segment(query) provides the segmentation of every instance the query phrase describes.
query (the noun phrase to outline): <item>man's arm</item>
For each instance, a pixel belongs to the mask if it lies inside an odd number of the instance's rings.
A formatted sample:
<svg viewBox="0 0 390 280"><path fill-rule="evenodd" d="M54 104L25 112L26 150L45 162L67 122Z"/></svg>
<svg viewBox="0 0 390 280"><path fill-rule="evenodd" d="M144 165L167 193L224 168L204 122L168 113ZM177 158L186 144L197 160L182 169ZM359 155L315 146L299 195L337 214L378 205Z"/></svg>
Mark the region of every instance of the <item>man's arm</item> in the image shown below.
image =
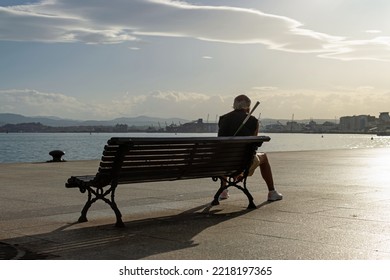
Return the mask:
<svg viewBox="0 0 390 280"><path fill-rule="evenodd" d="M259 124L257 121L257 126L253 136L257 136L259 132Z"/></svg>

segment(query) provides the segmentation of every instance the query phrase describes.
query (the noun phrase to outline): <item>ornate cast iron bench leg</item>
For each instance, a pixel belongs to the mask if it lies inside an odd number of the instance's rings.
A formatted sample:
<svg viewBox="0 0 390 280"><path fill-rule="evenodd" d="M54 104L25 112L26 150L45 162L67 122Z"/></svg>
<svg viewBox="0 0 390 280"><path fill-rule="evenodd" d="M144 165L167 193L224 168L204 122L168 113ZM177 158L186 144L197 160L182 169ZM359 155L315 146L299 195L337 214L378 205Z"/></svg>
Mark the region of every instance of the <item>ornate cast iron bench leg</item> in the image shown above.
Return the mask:
<svg viewBox="0 0 390 280"><path fill-rule="evenodd" d="M222 192L226 189L231 186L233 186L239 189L244 192L244 193L247 197L249 202L247 209L255 209L257 208L253 201L255 200L253 198L246 186L246 183L247 177L238 177L240 178L229 177L227 180L226 178L221 176L222 177L213 177L212 179L215 181L220 180L220 187L214 196L214 198L212 202L211 201L211 205L219 205L219 197ZM243 183L243 187L239 185L237 185L241 182Z"/></svg>
<svg viewBox="0 0 390 280"><path fill-rule="evenodd" d="M79 217L78 222L87 222L87 213L92 204L95 203L98 199L102 200L105 202L110 205L116 216L116 222L115 226L118 227L124 227L124 224L122 220L122 215L115 202L115 195L116 185L112 185L107 191L103 192L103 188L98 188L94 189L93 187L89 187L87 188L88 194L88 199L81 212L81 216ZM109 195L111 195L111 200L105 197ZM92 195L94 196L92 199Z"/></svg>

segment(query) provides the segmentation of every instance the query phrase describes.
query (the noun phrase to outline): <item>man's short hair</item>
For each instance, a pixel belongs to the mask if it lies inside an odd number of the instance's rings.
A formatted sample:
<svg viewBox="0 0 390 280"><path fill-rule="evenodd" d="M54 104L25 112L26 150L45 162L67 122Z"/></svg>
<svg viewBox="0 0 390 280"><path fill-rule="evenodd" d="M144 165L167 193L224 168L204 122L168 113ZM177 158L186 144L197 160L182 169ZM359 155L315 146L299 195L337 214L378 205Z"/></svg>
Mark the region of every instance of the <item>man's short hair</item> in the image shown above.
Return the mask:
<svg viewBox="0 0 390 280"><path fill-rule="evenodd" d="M245 95L239 95L234 99L233 108L236 110L249 109L251 104L251 100Z"/></svg>

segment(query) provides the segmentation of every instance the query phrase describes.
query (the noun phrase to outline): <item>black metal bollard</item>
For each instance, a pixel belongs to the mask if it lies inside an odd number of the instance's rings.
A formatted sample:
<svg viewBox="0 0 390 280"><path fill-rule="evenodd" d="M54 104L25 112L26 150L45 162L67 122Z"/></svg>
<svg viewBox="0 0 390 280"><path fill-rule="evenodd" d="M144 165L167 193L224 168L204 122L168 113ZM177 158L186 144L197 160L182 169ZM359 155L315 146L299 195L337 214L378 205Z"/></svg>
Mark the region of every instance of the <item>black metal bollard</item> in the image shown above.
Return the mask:
<svg viewBox="0 0 390 280"><path fill-rule="evenodd" d="M50 152L49 151L49 155L50 155L54 158L48 162L61 162L66 161L62 159L62 156L66 153L60 150L54 150Z"/></svg>

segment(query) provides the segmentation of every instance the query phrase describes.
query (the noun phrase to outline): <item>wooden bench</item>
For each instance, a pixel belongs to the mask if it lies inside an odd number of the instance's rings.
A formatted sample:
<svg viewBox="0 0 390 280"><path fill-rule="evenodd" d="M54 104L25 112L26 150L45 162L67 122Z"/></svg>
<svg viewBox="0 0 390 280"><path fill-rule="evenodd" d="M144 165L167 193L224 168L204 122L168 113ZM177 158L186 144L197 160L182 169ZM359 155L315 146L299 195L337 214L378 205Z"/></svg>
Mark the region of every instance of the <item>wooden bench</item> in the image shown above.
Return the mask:
<svg viewBox="0 0 390 280"><path fill-rule="evenodd" d="M212 205L219 205L219 196L223 190L231 186L236 187L244 192L248 198L249 202L248 208L256 208L251 195L246 186L247 174L254 155L263 142L270 141L268 136L250 136L248 137L177 137L139 138L115 137L110 139L105 146L98 171L96 175L73 176L67 179L66 188L79 188L80 192L88 194L87 200L81 212L79 222L87 222L87 212L91 205L98 200L102 200L111 206L116 216L116 226L120 227L124 226L121 213L118 208L115 201L115 192L118 184L125 184L205 178L211 178L215 181L220 180L220 186L214 197Z"/></svg>

